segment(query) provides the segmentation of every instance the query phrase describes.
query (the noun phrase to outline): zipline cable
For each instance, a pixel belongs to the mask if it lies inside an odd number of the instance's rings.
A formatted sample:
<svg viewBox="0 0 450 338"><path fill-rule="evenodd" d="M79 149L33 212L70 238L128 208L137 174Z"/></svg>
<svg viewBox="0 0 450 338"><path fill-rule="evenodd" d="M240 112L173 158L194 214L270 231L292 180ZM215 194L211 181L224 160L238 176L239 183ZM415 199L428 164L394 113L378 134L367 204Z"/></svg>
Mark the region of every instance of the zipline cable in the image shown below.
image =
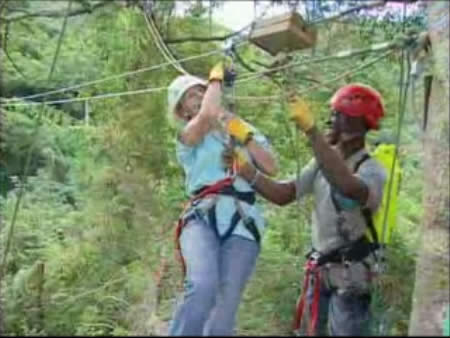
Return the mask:
<svg viewBox="0 0 450 338"><path fill-rule="evenodd" d="M151 71L168 66L173 65L173 61L171 59L170 61L156 65L151 66L132 71L127 72L114 75L101 79L90 81L76 85L71 86L49 91L25 96L7 99L5 98L0 98L0 101L10 102L41 97L49 95L54 94L60 93L85 87L116 79L133 75L144 72ZM254 27L257 19L258 20L265 15L269 7L269 4L260 16L248 25L237 32L241 33L250 28L250 33L245 35L240 42L235 43L235 47L237 47L249 43L248 38ZM219 48L208 52L197 55L192 56L178 60L177 59L177 63L190 61L201 58L223 53L223 49Z"/></svg>
<svg viewBox="0 0 450 338"><path fill-rule="evenodd" d="M387 218L388 213L390 204L390 200L392 195L392 188L393 176L395 172L395 166L397 161L399 150L400 140L403 123L404 115L405 117L408 90L411 80L411 72L410 51L402 48L401 65L401 69L399 89L399 101L398 105L399 117L398 117L396 134L395 143L395 151L391 168L390 169L390 179L388 187L388 191L386 207L383 217L383 225L381 237L382 243L384 242L385 232L386 232ZM402 30L405 31L406 13L406 2L403 5L403 15ZM406 84L405 81L405 59L407 64L406 75Z"/></svg>
<svg viewBox="0 0 450 338"><path fill-rule="evenodd" d="M41 93L34 94L22 97L12 98L10 99L0 98L1 101L5 101L7 102L23 100L41 97L53 94L60 93L93 85L112 80L134 75L145 72L156 70L171 65L170 61L160 64L146 67L136 70L118 74L114 75L101 79L99 79L71 86L49 91ZM185 62L206 57L217 54L223 53L223 49L217 49L204 53L184 58L179 60L179 62Z"/></svg>
<svg viewBox="0 0 450 338"><path fill-rule="evenodd" d="M334 15L316 20L311 21L310 24L316 25L325 23L333 21L356 11L367 9L372 9L380 6L384 6L387 2L384 0L379 0L372 3L370 3L370 2L363 5L345 10Z"/></svg>
<svg viewBox="0 0 450 338"><path fill-rule="evenodd" d="M52 101L40 102L29 102L7 103L2 105L7 107L10 106L24 106L46 104L59 104L63 103L76 102L99 99L105 98L116 97L140 94L148 93L153 92L158 92L166 90L169 87L159 87L157 88L147 88L138 90L121 92L117 93L108 93L95 96L83 97L77 98L56 100ZM365 68L370 66L384 58L389 55L394 51L391 50L386 52L380 56L369 61L359 66L341 74L329 80L323 82L319 85L314 85L306 88L297 93L303 94L319 87L324 84L329 84L338 80L344 77L360 71ZM249 81L257 79L260 76L256 76L251 78L244 80ZM267 97L276 99L280 97L277 96ZM266 97L261 97L261 99L266 99ZM290 65L293 67L297 65ZM237 96L236 99L240 99Z"/></svg>
<svg viewBox="0 0 450 338"><path fill-rule="evenodd" d="M359 55L372 52L378 52L391 49L398 48L398 41L388 42L378 43L373 45L368 48L353 50L351 49L342 51L331 56L322 57L305 60L298 61L285 65L274 67L270 69L254 73L245 73L242 75L250 75L235 81L238 83L242 83L254 78L260 77L266 74L272 73L275 71L286 69L294 66L301 65L306 65L314 63L319 63L335 59L342 59Z"/></svg>
<svg viewBox="0 0 450 338"><path fill-rule="evenodd" d="M160 35L158 30L151 16L144 11L143 10L143 15L147 24L148 30L153 38L153 40L156 46L165 59L179 72L186 75L189 74L176 60L168 49Z"/></svg>
<svg viewBox="0 0 450 338"><path fill-rule="evenodd" d="M290 64L272 68L272 69L254 73L245 73L242 75L250 75L236 81L236 83L240 83L248 81L253 77L259 77L276 70L280 70L292 67L300 64L304 65L312 63L324 62L333 59L341 59L375 51L381 51L387 49L398 47L398 42L385 42L381 43L375 44L368 48L356 50L348 50L342 51L332 56L317 58L305 61L295 62ZM159 69L171 65L171 62L167 62L147 67L136 70L114 75L101 79L91 81L67 87L49 91L11 99L0 98L0 100L8 103L23 100L41 97L53 94L60 93L93 85L108 81L142 73ZM217 54L223 53L223 49L218 49L192 56L178 60L184 62L193 60ZM236 42L235 47L248 43L248 40ZM63 101L67 103L72 101Z"/></svg>
<svg viewBox="0 0 450 338"><path fill-rule="evenodd" d="M29 102L7 103L1 105L3 106L24 106L48 104L57 104L74 102L87 101L91 100L107 98L134 95L155 92L159 92L167 89L169 87L159 87L155 88L146 88L138 90L120 92L116 93L109 93L93 96L83 97L68 99L55 100L51 101L35 102Z"/></svg>
<svg viewBox="0 0 450 338"><path fill-rule="evenodd" d="M95 96L83 97L77 98L56 100L52 101L40 102L29 102L7 103L1 105L3 106L24 106L46 104L59 104L63 103L76 102L99 99L105 98L116 97L140 94L148 93L153 92L158 92L166 90L169 87L160 87L156 88L147 88L138 90L121 92L117 93L108 93ZM369 61L355 68L353 68L346 72L339 74L338 76L326 81L322 82L321 84L310 86L305 89L298 92L298 94L304 94L325 84L329 84L349 75L360 71L374 64L394 52L391 49L380 56ZM253 77L244 79L246 82L254 80L261 76L253 76ZM268 97L259 97L256 99L265 99L269 98L278 99L278 96L270 96ZM289 66L292 67L296 66L298 64L293 64ZM238 95L235 99L239 99ZM241 80L240 82L245 82Z"/></svg>

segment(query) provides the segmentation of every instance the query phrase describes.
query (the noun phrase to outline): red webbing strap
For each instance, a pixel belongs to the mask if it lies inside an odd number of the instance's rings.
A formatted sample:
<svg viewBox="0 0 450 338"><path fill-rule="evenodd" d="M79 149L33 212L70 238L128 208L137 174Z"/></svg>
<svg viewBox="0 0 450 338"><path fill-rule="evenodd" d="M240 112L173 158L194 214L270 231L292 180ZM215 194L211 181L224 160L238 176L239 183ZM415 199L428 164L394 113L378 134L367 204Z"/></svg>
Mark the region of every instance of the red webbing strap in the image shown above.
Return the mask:
<svg viewBox="0 0 450 338"><path fill-rule="evenodd" d="M320 289L320 271L315 269L314 273L315 277L314 280L314 284L313 301L311 305L311 317L308 330L308 335L310 336L314 336L316 332L316 328L318 319L319 311Z"/></svg>
<svg viewBox="0 0 450 338"><path fill-rule="evenodd" d="M184 225L184 223L182 217L180 217L178 221L177 225L175 229L175 243L176 259L181 263L183 278L183 280L186 273L186 268L184 259L181 251L180 240L181 232Z"/></svg>
<svg viewBox="0 0 450 338"><path fill-rule="evenodd" d="M315 280L314 281L314 287L313 302L311 305L311 318L308 329L308 335L314 335L318 317L318 313L320 294L320 277L319 270L316 269L317 263L312 260L308 260L305 266L305 276L303 284L302 292L298 300L296 308L296 312L294 317L293 330L296 331L301 327L301 324L305 306L306 297L309 285L310 277L311 273L314 273Z"/></svg>

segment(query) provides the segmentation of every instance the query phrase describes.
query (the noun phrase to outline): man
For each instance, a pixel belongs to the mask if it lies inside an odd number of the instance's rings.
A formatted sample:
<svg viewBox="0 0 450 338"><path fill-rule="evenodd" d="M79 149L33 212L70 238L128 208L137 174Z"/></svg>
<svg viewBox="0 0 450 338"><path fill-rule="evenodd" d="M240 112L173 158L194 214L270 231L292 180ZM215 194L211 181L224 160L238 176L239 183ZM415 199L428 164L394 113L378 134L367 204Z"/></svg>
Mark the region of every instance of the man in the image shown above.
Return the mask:
<svg viewBox="0 0 450 338"><path fill-rule="evenodd" d="M291 100L290 107L291 116L300 130L304 132L311 142L314 157L301 172L298 181L277 182L264 176L237 153L237 157L240 163L240 175L253 183L255 190L268 200L279 205L287 204L310 193L314 195L315 205L312 217L312 238L313 250L308 256L307 273L314 273L308 291L316 290L315 295L311 292L307 294L313 322L318 315L319 333L324 335L327 323L330 335L362 335L369 318L371 265L373 256L373 246L368 241L365 235L371 213L375 212L381 203L386 176L384 169L374 160L368 157L365 147L365 136L369 130L378 129L378 121L385 115L381 95L371 87L360 84L350 84L339 89L331 99L331 133L325 137L315 125L313 118L304 102L296 98ZM315 314L318 305L319 313Z"/></svg>
<svg viewBox="0 0 450 338"><path fill-rule="evenodd" d="M222 84L226 75L220 63L211 70L208 82L192 76L180 76L171 83L168 90L169 118L179 129L177 141L177 158L185 173L187 193L191 196L191 204L182 215L177 229L180 254L185 265L184 296L176 311L169 331L170 335L196 336L205 335L232 335L235 322L235 317L243 290L253 271L259 251L264 228L264 221L261 208L255 202L255 194L252 187L242 178L231 173L223 166L222 155L231 147L241 149L245 154L247 161L251 161L260 170L269 175L275 174L277 169L275 159L267 141L257 130L238 117L225 110L221 105Z"/></svg>

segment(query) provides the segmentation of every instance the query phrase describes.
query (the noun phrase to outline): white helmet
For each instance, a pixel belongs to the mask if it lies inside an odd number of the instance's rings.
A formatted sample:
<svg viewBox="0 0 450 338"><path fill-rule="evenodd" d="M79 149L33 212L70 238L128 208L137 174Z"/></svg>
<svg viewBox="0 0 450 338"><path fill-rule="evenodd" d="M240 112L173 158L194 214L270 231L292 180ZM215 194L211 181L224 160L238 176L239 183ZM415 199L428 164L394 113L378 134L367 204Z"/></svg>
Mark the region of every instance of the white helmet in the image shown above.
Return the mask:
<svg viewBox="0 0 450 338"><path fill-rule="evenodd" d="M197 77L189 75L181 75L171 82L168 88L168 117L169 123L175 126L180 125L180 121L183 126L185 121L181 119L176 116L175 111L177 105L185 92L190 88L197 85L207 86L207 81Z"/></svg>

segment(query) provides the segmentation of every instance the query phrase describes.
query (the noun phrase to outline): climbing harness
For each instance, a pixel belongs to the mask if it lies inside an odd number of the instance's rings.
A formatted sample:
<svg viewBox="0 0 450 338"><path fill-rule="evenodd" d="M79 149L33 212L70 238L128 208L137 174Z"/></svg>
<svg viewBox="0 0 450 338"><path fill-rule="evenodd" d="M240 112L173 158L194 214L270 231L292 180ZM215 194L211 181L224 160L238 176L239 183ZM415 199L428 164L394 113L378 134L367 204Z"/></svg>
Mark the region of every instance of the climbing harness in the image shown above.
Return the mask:
<svg viewBox="0 0 450 338"><path fill-rule="evenodd" d="M179 218L177 225L175 229L175 245L177 253L177 258L181 261L182 267L183 277L186 273L186 269L184 259L181 252L180 242L180 238L183 228L188 222L192 218L185 218L184 216L189 209L198 201L203 198L205 198L209 195L216 195L225 187L232 185L233 181L234 181L233 177L228 177L224 179L215 183L214 185L207 187L191 198L185 206Z"/></svg>
<svg viewBox="0 0 450 338"><path fill-rule="evenodd" d="M242 201L250 205L255 204L255 194L253 191L243 192L238 191L232 186L236 177L235 173L237 173L236 160L231 175L219 181L212 185L204 187L198 190L194 195L187 203L180 216L175 231L175 244L177 256L182 265L183 277L186 273L186 266L181 252L180 241L180 237L184 226L191 220L200 218L201 219L206 216L210 225L222 241L225 241L233 232L241 219L246 228L252 235L259 245L261 239L259 232L255 224L253 219L245 214L239 202ZM234 200L236 211L231 219L229 228L224 235L220 236L217 229L215 209L216 202L219 195L231 196ZM196 208L199 202L206 198L212 198L210 203L203 211Z"/></svg>

